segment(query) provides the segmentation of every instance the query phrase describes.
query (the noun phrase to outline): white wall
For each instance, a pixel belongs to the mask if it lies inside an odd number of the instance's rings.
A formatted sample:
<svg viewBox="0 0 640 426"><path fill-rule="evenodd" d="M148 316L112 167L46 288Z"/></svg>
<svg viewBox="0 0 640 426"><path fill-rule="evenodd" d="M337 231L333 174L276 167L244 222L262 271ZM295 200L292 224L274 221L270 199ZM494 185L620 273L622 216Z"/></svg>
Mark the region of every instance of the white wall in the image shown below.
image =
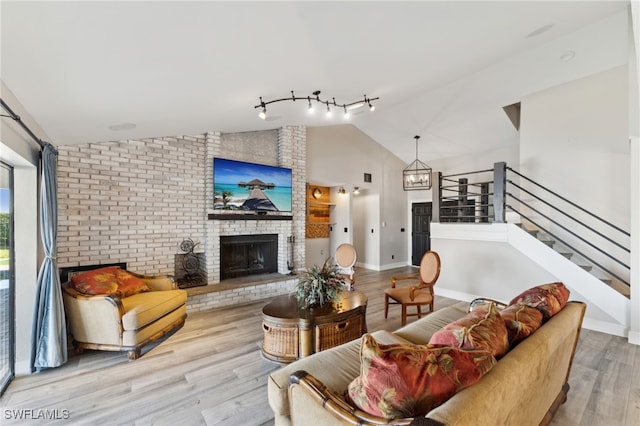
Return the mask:
<svg viewBox="0 0 640 426"><path fill-rule="evenodd" d="M631 310L630 321L629 342L640 345L640 293L640 165L640 96L639 69L638 62L640 58L640 2L634 1L630 5L629 46L629 128L631 157L630 161L631 175L631 189L630 194L631 216L631 306L636 308Z"/></svg>
<svg viewBox="0 0 640 426"><path fill-rule="evenodd" d="M520 154L520 169L525 175L569 199L595 214L625 230L630 230L630 178L628 130L628 69L624 66L523 97ZM583 213L566 207L566 211L628 247L628 241ZM576 241L576 247L625 278L629 275L628 271ZM628 254L600 240L595 242L628 264L629 258ZM567 235L562 230L553 225L548 225L557 236ZM576 225L566 222L566 226L585 235Z"/></svg>
<svg viewBox="0 0 640 426"><path fill-rule="evenodd" d="M401 233L401 228L406 228L406 197L401 187L401 171L407 165L354 126L346 123L346 125L307 128L307 181L311 183L335 188L342 186L350 193L346 195L351 202L341 205L338 201L333 214L337 219L331 235L331 247L335 248L341 242L353 242L358 256L358 265L373 269L384 269L395 263L407 264L406 233ZM372 183L364 182L364 173L371 173ZM350 194L354 186L358 186L362 192L358 195ZM343 214L342 208L352 208L353 215ZM344 217L351 217L351 224L345 223ZM343 232L344 227L348 228L348 236ZM307 246L308 250L314 250L314 246Z"/></svg>
<svg viewBox="0 0 640 426"><path fill-rule="evenodd" d="M577 271L570 273L561 272L561 276L554 275L547 267L555 262L545 260L541 264L535 262L526 254L516 249L514 238L509 231L509 224L469 225L471 231L460 231L465 225L437 224L432 227L432 246L440 255L442 260L441 273L435 288L436 294L461 300L470 301L478 297L488 297L507 303L523 291L534 286L551 282L561 281L571 290L571 299L586 302L588 307L585 319L585 327L599 331L624 336L626 332L626 322L622 323L599 308L593 299L584 296L590 292L584 276L593 279L588 273L572 265ZM547 250L552 250L541 244L537 244ZM516 227L521 234L529 236ZM553 253L557 257L562 258L557 253Z"/></svg>
<svg viewBox="0 0 640 426"><path fill-rule="evenodd" d="M15 261L16 275L15 310L16 362L15 371L17 375L30 373L31 336L33 320L40 247L37 214L38 209L37 170L39 146L12 120L5 117L0 122L0 159L14 167L14 203ZM0 81L1 97L34 133L45 140L46 136L31 118L8 88Z"/></svg>

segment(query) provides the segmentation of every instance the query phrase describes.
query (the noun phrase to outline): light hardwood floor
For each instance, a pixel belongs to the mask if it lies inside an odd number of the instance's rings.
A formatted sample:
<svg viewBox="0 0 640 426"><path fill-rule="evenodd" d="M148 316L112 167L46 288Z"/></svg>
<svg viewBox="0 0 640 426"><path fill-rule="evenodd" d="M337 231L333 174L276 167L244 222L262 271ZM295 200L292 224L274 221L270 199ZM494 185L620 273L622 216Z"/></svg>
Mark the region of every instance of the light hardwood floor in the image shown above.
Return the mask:
<svg viewBox="0 0 640 426"><path fill-rule="evenodd" d="M261 309L268 299L251 304L191 314L183 328L144 351L140 359L129 363L126 354L88 351L81 355L72 354L67 364L59 368L15 379L0 401L0 424L169 425L273 425L273 416L267 402L266 377L279 366L260 356L261 332ZM640 348L627 343L625 339L583 329L571 376L569 397L554 419L553 425L640 425ZM408 267L382 272L362 270L357 271L357 289L366 293L369 298L367 321L369 332L381 329L393 330L400 327L399 306L391 307L388 321L384 319L382 289L388 286L390 276L412 273L414 269ZM25 416L52 415L59 419L13 420L19 414ZM436 296L436 310L458 301Z"/></svg>

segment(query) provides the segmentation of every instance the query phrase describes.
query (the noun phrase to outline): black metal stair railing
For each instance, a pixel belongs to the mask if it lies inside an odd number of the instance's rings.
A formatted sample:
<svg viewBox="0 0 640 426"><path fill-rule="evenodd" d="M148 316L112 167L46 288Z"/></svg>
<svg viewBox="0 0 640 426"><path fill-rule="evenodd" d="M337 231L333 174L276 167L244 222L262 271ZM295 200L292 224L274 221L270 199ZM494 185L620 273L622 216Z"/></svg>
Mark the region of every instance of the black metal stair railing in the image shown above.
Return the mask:
<svg viewBox="0 0 640 426"><path fill-rule="evenodd" d="M629 264L620 258L631 254L628 246L618 241L629 242L630 233L585 209L576 203L564 197L513 169L502 162L493 164L495 168L447 175L436 173L433 198L433 221L452 223L504 223L506 219L506 210L512 211L544 233L597 267L629 288L628 278L623 277L630 269ZM618 271L603 264L606 258L618 265ZM575 211L577 215L583 215L581 220L568 212Z"/></svg>
<svg viewBox="0 0 640 426"><path fill-rule="evenodd" d="M523 181L542 191L543 197L524 187L523 182L517 183L510 179L506 180L508 187L505 192L505 200L515 201L519 207L506 203L505 209L512 211L565 246L622 283L629 287L630 283L621 274L606 266L600 261L595 259L596 255L607 258L619 265L625 270L630 271L630 266L618 257L610 250L605 249L602 244L598 244L597 241L604 241L625 254L630 254L630 249L616 240L616 238L626 240L630 239L630 233L585 209L576 203L566 198L511 168L506 166L507 171L519 177ZM602 226L602 230L598 230L592 225L569 214L567 210L558 207L561 202L584 214ZM549 208L550 212L542 212L540 208L533 207L533 201L527 202L508 190L513 187L533 200ZM552 231L550 226L546 226L541 223L544 219L566 234L561 237L559 232ZM587 254L585 249L576 247L581 243L592 250L593 254ZM561 218L565 218L570 225L561 223ZM528 214L524 212L525 208L533 213ZM542 219L534 220L533 215ZM549 199L555 199L556 203L549 201ZM576 230L582 230L581 234Z"/></svg>
<svg viewBox="0 0 640 426"><path fill-rule="evenodd" d="M439 222L476 223L489 223L494 221L494 214L493 169L487 169L473 172L454 174L444 176L438 173L438 196L433 198L438 204L433 206L434 216Z"/></svg>

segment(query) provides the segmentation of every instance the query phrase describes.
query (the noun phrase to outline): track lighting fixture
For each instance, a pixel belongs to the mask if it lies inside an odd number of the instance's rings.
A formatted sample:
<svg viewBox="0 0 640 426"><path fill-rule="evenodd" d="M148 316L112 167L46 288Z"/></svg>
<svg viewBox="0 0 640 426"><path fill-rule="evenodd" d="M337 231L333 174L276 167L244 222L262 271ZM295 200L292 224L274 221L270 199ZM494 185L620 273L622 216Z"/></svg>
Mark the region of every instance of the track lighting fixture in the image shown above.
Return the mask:
<svg viewBox="0 0 640 426"><path fill-rule="evenodd" d="M260 97L260 103L253 108L260 108L259 117L264 120L267 116L267 111L266 106L269 104L285 101L307 100L308 104L308 112L313 113L313 102L326 105L326 112L327 116L331 116L332 111L331 106L344 109L344 117L345 119L349 117L349 111L359 108L365 105L369 106L369 110L373 112L376 108L371 102L379 99L378 97L370 98L364 95L362 100L360 100L348 103L338 104L333 97L331 101L327 100L322 100L319 96L321 91L317 90L313 92L313 96L301 97L295 96L294 91L291 91L291 97L277 99L269 101L263 101L262 97Z"/></svg>

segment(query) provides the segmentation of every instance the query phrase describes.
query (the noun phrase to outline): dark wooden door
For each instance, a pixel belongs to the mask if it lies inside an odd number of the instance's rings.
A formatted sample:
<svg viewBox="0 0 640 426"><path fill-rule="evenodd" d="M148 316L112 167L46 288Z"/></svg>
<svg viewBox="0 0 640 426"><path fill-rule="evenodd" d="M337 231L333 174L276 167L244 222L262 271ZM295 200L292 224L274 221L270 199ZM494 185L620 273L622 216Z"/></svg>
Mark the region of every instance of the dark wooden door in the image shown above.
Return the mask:
<svg viewBox="0 0 640 426"><path fill-rule="evenodd" d="M432 202L426 202L424 203L412 203L412 265L419 266L423 254L430 249L430 225L432 213Z"/></svg>

